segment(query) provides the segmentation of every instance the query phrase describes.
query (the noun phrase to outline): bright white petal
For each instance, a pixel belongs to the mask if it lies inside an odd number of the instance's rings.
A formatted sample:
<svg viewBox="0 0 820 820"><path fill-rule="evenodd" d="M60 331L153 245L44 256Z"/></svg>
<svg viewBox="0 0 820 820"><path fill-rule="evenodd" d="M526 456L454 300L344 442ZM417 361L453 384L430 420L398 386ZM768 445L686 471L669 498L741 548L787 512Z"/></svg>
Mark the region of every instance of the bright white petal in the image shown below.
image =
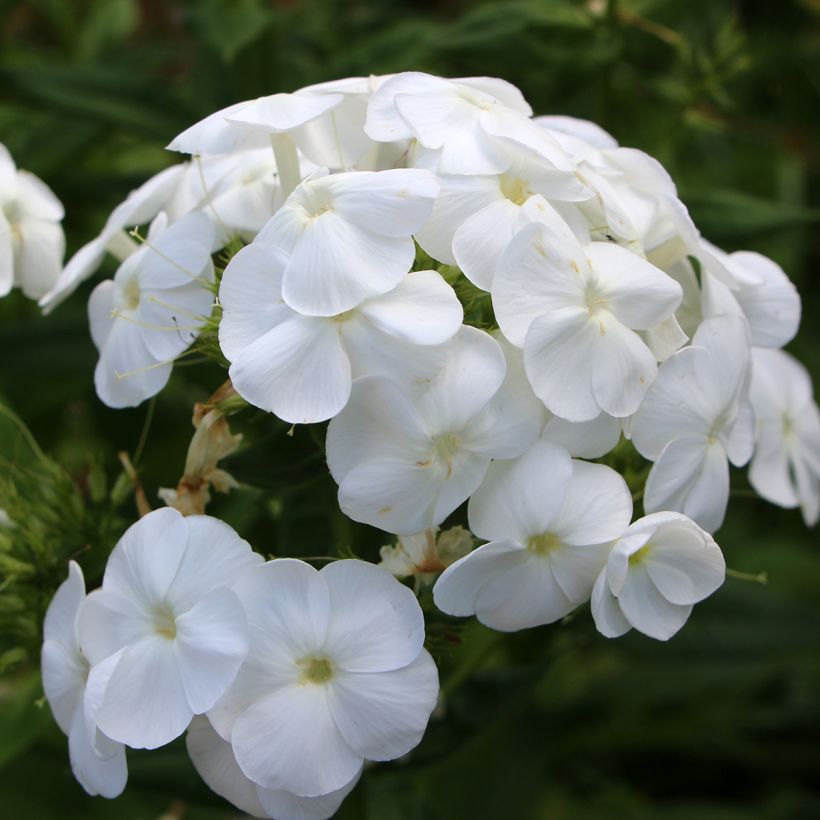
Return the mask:
<svg viewBox="0 0 820 820"><path fill-rule="evenodd" d="M543 439L563 446L574 457L589 459L600 458L614 449L621 437L622 421L602 412L597 418L587 422L573 423L554 416L547 422L542 434Z"/></svg>
<svg viewBox="0 0 820 820"><path fill-rule="evenodd" d="M471 498L469 508L469 527L479 537L490 541L511 539L524 543L531 537L549 531L564 502L573 471L573 466L568 454L562 447L538 440L527 453L518 459L496 461L491 464L481 485Z"/></svg>
<svg viewBox="0 0 820 820"><path fill-rule="evenodd" d="M596 627L601 634L609 638L620 637L631 629L631 625L623 615L617 600L611 592L606 579L606 570L602 570L595 582L591 597L591 611Z"/></svg>
<svg viewBox="0 0 820 820"><path fill-rule="evenodd" d="M464 617L476 614L476 602L480 589L490 579L526 561L527 553L521 544L511 541L496 541L482 546L457 561L445 570L436 582L433 591L435 604L441 611L451 615Z"/></svg>
<svg viewBox="0 0 820 820"><path fill-rule="evenodd" d="M94 796L99 795L111 799L120 795L124 789L127 781L127 767L124 747L119 744L114 755L107 757L100 757L89 739L83 716L82 708L76 710L69 735L69 754L73 774L88 794Z"/></svg>
<svg viewBox="0 0 820 820"><path fill-rule="evenodd" d="M55 285L61 273L65 244L65 239L62 226L57 223L39 219L26 219L18 225L19 241L15 256L15 278L26 296L33 299L40 299Z"/></svg>
<svg viewBox="0 0 820 820"><path fill-rule="evenodd" d="M436 666L428 652L421 648L419 656L408 665L388 672L370 673L338 672L328 685L328 705L335 722L349 746L364 758L375 760L391 760L407 753L420 742L437 701L439 684Z"/></svg>
<svg viewBox="0 0 820 820"><path fill-rule="evenodd" d="M618 599L621 611L632 627L649 636L661 640L669 640L684 625L692 610L692 605L678 605L671 603L663 597L653 583L645 567L637 566L631 568Z"/></svg>
<svg viewBox="0 0 820 820"><path fill-rule="evenodd" d="M339 324L331 319L293 315L236 354L229 370L232 381L238 393L253 405L272 412L280 418L291 423L313 423L331 418L341 411L350 396L351 384L350 362L341 340Z"/></svg>
<svg viewBox="0 0 820 820"><path fill-rule="evenodd" d="M307 683L295 685L275 692L252 706L239 717L233 727L231 742L238 764L246 776L265 788L284 789L305 796L322 795L344 786L358 773L363 760L347 744L335 724L328 705L326 686Z"/></svg>
<svg viewBox="0 0 820 820"><path fill-rule="evenodd" d="M56 722L64 734L69 734L74 716L80 703L88 669L88 665L77 651L57 640L46 639L42 646L41 657L41 673L44 692ZM73 630L73 619L69 624Z"/></svg>
<svg viewBox="0 0 820 820"><path fill-rule="evenodd" d="M507 199L502 199L491 204L468 218L455 232L452 245L453 253L458 265L470 281L478 287L486 291L490 290L497 265L502 255L513 238L518 226L519 206Z"/></svg>
<svg viewBox="0 0 820 820"><path fill-rule="evenodd" d="M384 672L406 666L418 656L424 641L424 620L421 609L412 591L383 569L363 561L346 560L329 563L319 573L327 584L330 595L330 613L325 649L336 665L347 673L363 673Z"/></svg>
<svg viewBox="0 0 820 820"><path fill-rule="evenodd" d="M396 338L418 345L435 345L444 343L454 336L462 324L463 310L453 289L435 270L412 272L403 277L395 288L384 295L363 303L358 311L380 330Z"/></svg>

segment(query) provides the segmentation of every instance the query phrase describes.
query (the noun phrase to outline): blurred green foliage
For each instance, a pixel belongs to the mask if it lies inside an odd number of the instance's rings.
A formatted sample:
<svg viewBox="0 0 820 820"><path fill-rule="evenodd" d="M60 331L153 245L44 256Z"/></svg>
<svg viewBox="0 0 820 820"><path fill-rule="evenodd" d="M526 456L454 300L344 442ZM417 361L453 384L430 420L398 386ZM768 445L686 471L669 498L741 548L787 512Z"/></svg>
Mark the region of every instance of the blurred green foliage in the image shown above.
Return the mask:
<svg viewBox="0 0 820 820"><path fill-rule="evenodd" d="M804 298L804 327L791 349L817 376L820 191L820 3L816 0L686 0L416 0L0 0L0 136L20 164L46 179L66 205L70 251L95 235L111 208L142 180L175 159L161 147L190 123L231 102L343 76L417 69L453 76L495 74L518 84L537 111L593 118L624 143L652 152L669 168L704 235L727 249L754 248L780 261ZM445 701L420 748L406 761L373 769L342 807L343 820L431 820L455 818L534 820L810 820L820 813L820 551L798 515L749 498L740 473L728 520L718 537L732 568L768 572L768 587L730 579L720 593L697 608L687 628L667 646L633 634L612 643L596 636L584 607L568 623L501 638L477 625L439 624L431 642L440 663ZM218 818L237 816L199 782L179 742L158 752L129 754L130 784L117 803L88 799L70 776L66 744L42 702L36 666L36 623L70 556L79 558L93 584L117 535L137 516L130 497L113 510L107 494L128 488L115 454L139 449L148 410L109 411L96 400L91 380L95 358L84 314L90 283L47 319L16 294L0 302L0 397L25 421L47 457L38 459L15 422L0 423L0 480L31 515L33 554L21 557L0 543L13 582L29 596L14 604L11 584L0 590L1 660L13 668L0 682L0 794L5 818ZM353 551L372 560L385 537L341 517L323 464L321 427L289 429L268 415L247 411L235 417L248 445L224 464L246 487L213 502L210 511L231 523L263 553L298 556ZM225 372L210 364L176 369L170 385L158 398L144 449L134 461L150 501L179 478L191 433L191 406L219 387ZM30 656L1 655L22 644Z"/></svg>

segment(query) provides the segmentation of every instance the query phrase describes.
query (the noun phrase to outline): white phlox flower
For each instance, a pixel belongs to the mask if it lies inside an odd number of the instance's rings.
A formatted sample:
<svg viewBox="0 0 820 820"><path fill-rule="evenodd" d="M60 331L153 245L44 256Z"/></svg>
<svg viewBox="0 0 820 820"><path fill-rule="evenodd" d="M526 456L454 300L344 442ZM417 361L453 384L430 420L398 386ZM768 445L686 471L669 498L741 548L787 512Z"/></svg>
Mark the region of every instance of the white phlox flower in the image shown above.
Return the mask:
<svg viewBox="0 0 820 820"><path fill-rule="evenodd" d="M461 325L463 310L453 290L436 271L417 271L404 275L390 292L364 301L337 316L305 316L289 308L281 296L289 258L274 246L256 242L236 253L225 271L220 286L220 300L223 310L219 331L221 349L231 364L229 372L236 391L252 404L266 410L291 423L311 423L331 418L340 412L349 399L352 379L366 374L396 374L396 363L413 362L416 346L439 345L455 335Z"/></svg>
<svg viewBox="0 0 820 820"><path fill-rule="evenodd" d="M195 715L208 711L232 684L248 651L248 626L241 602L229 586L245 571L263 560L227 524L207 516L186 517L168 506L149 513L126 531L112 552L105 571L102 587L89 595L80 611L79 632L81 650L93 665L107 660L113 665L96 714L96 724L108 737L135 748L156 748L180 736Z"/></svg>
<svg viewBox="0 0 820 820"><path fill-rule="evenodd" d="M631 439L641 455L655 462L646 481L644 505L648 512L674 510L689 516L708 532L714 532L722 524L729 496L729 462L740 467L751 458L754 440L754 418L749 400L750 352L748 324L741 317L724 315L704 321L693 338L692 345L677 352L661 366L658 377L631 422Z"/></svg>
<svg viewBox="0 0 820 820"><path fill-rule="evenodd" d="M348 406L329 423L326 445L327 464L339 487L339 507L351 518L400 535L411 535L438 525L477 489L492 458L513 458L524 452L536 439L543 424L543 414L526 402L519 403L518 379L506 380L507 366L502 348L490 335L465 325L451 341L442 346L443 363L437 375L414 387L383 376L368 376L355 380Z"/></svg>
<svg viewBox="0 0 820 820"><path fill-rule="evenodd" d="M137 247L131 238L123 232L126 227L144 224L154 219L167 203L186 170L182 165L175 165L161 171L129 194L125 201L113 210L100 234L77 251L66 264L53 286L38 302L44 313L48 313L72 294L77 287L98 269L107 252L111 252L122 261L136 251Z"/></svg>
<svg viewBox="0 0 820 820"><path fill-rule="evenodd" d="M722 552L711 536L684 515L672 512L657 512L635 521L612 547L605 566L595 583L591 601L592 614L598 631L610 638L621 636L633 628L652 638L665 641L676 634L689 618L693 605L705 599L724 583L726 568Z"/></svg>
<svg viewBox="0 0 820 820"><path fill-rule="evenodd" d="M468 512L471 531L488 542L443 571L433 590L435 605L445 613L458 616L475 615L483 624L500 631L513 631L555 622L589 599L595 579L606 560L610 544L628 528L632 512L632 498L622 477L607 466L572 460L564 449L541 439L517 460L494 461L477 491L471 497Z"/></svg>
<svg viewBox="0 0 820 820"><path fill-rule="evenodd" d="M813 397L811 382L808 371L785 351L755 348L752 353L751 401L755 417L755 448L749 471L749 481L761 496L771 502L787 508L800 507L806 524L814 527L820 514L820 413Z"/></svg>
<svg viewBox="0 0 820 820"><path fill-rule="evenodd" d="M734 277L733 289L706 268L702 275L702 311L704 318L724 314L743 316L749 323L751 344L757 347L780 348L792 340L797 333L801 316L801 304L800 297L794 285L779 265L761 254L745 251L726 254L714 247L712 252L720 257L725 267Z"/></svg>
<svg viewBox="0 0 820 820"><path fill-rule="evenodd" d="M498 261L509 243L522 226L522 210L535 198L553 201L574 202L588 199L594 194L570 172L553 168L547 162L528 151L509 149L513 159L509 168L502 174L465 176L455 175L440 175L441 190L429 220L416 234L416 239L425 251L442 263L458 265L468 279L481 289L489 291ZM590 239L585 224L578 223L581 236ZM524 225L534 218L524 215Z"/></svg>
<svg viewBox="0 0 820 820"><path fill-rule="evenodd" d="M27 298L38 299L52 287L60 274L65 250L65 239L61 222L64 216L63 206L49 187L34 174L18 168L6 147L0 142L0 297L7 295L13 287L19 287Z"/></svg>
<svg viewBox="0 0 820 820"><path fill-rule="evenodd" d="M257 242L276 246L288 255L282 282L282 298L289 307L305 315L332 316L354 308L366 299L383 294L395 287L412 266L416 250L411 236L428 218L439 188L436 178L425 170L397 169L380 172L349 172L314 178L301 184L256 237Z"/></svg>
<svg viewBox="0 0 820 820"><path fill-rule="evenodd" d="M44 625L44 642L42 647L41 668L44 692L55 719L61 729L69 737L69 753L72 772L88 794L114 798L122 792L127 780L127 766L123 744L112 741L96 728L96 716L100 703L100 696L113 670L112 664L105 660L93 668L81 650L78 633L78 616L86 595L82 569L71 560L67 578L58 589L47 610Z"/></svg>
<svg viewBox="0 0 820 820"><path fill-rule="evenodd" d="M166 228L163 214L156 218L143 246L123 262L112 280L102 281L92 292L88 306L91 335L100 355L95 371L95 385L99 398L110 407L131 407L158 393L169 379L174 359L187 349L196 338L212 309L214 298L209 286L214 278L211 250L214 226L203 212L190 214Z"/></svg>
<svg viewBox="0 0 820 820"><path fill-rule="evenodd" d="M582 247L564 222L555 214L548 225L538 221L527 226L514 238L500 260L492 285L492 300L499 326L509 341L524 350L525 370L535 392L553 414L573 422L589 421L603 412L623 418L635 412L657 373L656 358L637 331L647 330L671 316L681 300L681 285L641 257L612 242L592 242Z"/></svg>
<svg viewBox="0 0 820 820"><path fill-rule="evenodd" d="M325 795L302 797L282 789L266 789L246 777L237 763L230 743L222 738L213 728L207 718L200 716L193 719L186 735L187 750L197 771L212 791L226 799L242 811L254 817L282 820L326 820L335 814L344 799L355 786L359 779L359 773L344 786Z"/></svg>
<svg viewBox="0 0 820 820"><path fill-rule="evenodd" d="M373 94L368 105L365 131L372 139L382 142L416 140L415 164L443 174L501 174L513 164L509 145L525 146L537 152L557 168L573 170L566 154L546 132L531 122L532 110L517 87L501 79L485 77L460 78L451 80L417 72L405 72L385 80Z"/></svg>
<svg viewBox="0 0 820 820"><path fill-rule="evenodd" d="M315 797L346 788L358 775L365 760L390 760L410 752L420 741L438 697L438 670L424 647L424 617L414 594L386 571L360 560L341 560L330 563L319 571L296 559L276 559L246 573L233 587L245 606L250 627L250 650L235 683L207 715L216 731L231 744L238 765L246 777L266 790L283 790L302 797Z"/></svg>
<svg viewBox="0 0 820 820"><path fill-rule="evenodd" d="M395 545L381 546L379 566L399 578L413 576L421 583L430 583L435 575L471 551L473 547L473 538L469 531L460 526L455 526L441 532L436 526L414 535L399 536Z"/></svg>

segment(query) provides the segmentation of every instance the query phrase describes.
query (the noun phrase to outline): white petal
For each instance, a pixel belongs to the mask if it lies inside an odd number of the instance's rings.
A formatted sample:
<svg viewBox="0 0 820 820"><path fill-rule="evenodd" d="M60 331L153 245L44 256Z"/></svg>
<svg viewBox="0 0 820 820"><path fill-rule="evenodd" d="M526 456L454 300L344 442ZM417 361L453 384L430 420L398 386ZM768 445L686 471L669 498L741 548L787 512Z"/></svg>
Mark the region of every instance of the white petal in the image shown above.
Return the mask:
<svg viewBox="0 0 820 820"><path fill-rule="evenodd" d="M120 318L115 320L105 341L94 375L95 388L100 399L107 405L114 408L135 407L148 398L160 392L170 378L172 363L168 362L158 363L146 346L141 328L126 319Z"/></svg>
<svg viewBox="0 0 820 820"><path fill-rule="evenodd" d="M383 332L413 344L426 345L442 344L454 336L462 324L463 310L453 289L435 270L412 272L403 277L395 288L384 295L363 303L358 311Z"/></svg>
<svg viewBox="0 0 820 820"><path fill-rule="evenodd" d="M329 711L326 686L307 683L295 685L275 692L252 706L239 717L234 725L231 740L237 762L246 776L265 788L284 789L305 796L326 794L347 784L359 771L363 759L346 744Z"/></svg>
<svg viewBox="0 0 820 820"><path fill-rule="evenodd" d="M555 581L569 600L577 604L583 603L589 600L596 579L605 567L610 549L610 543L583 545L564 544L549 554L549 559Z"/></svg>
<svg viewBox="0 0 820 820"><path fill-rule="evenodd" d="M58 588L47 609L43 626L43 636L45 640L56 641L62 644L68 649L78 649L78 643L76 631L76 621L80 607L85 597L85 584L82 570L76 562L71 559L68 566L68 575Z"/></svg>
<svg viewBox="0 0 820 820"><path fill-rule="evenodd" d="M414 245L409 237L391 238L372 232L361 226L355 225L332 211L328 211L308 222L286 266L283 283L283 298L292 309L307 315L330 316L342 313L355 307L365 300L390 291L411 268L414 256Z"/></svg>
<svg viewBox="0 0 820 820"><path fill-rule="evenodd" d="M570 308L582 309L587 314L585 294L588 265L580 245L569 243L539 222L527 225L516 235L500 258L492 284L492 303L500 327L506 338L517 347L524 347L527 333L534 320L546 314Z"/></svg>
<svg viewBox="0 0 820 820"><path fill-rule="evenodd" d="M562 447L538 440L527 453L518 459L496 461L491 464L481 485L471 498L469 508L469 527L479 537L489 541L511 539L524 543L532 536L550 531L554 520L562 507L573 472L573 466L568 454Z"/></svg>
<svg viewBox="0 0 820 820"><path fill-rule="evenodd" d="M713 368L708 352L701 348L684 348L663 363L653 384L630 424L631 438L637 450L646 458L657 460L664 447L672 440L686 435L706 435L720 409L710 378Z"/></svg>
<svg viewBox="0 0 820 820"><path fill-rule="evenodd" d="M529 326L524 351L524 360L526 372L535 393L552 413L573 422L588 421L598 416L602 409L596 401L591 382L590 366L597 366L600 331L596 323L591 321L586 309L578 307L558 310L540 316Z"/></svg>
<svg viewBox="0 0 820 820"><path fill-rule="evenodd" d="M657 372L657 366L654 355L637 333L622 324L612 315L603 311L597 315L600 336L595 347L595 358L592 364L592 389L596 402L604 412L616 417L623 418L636 412L647 391L654 380Z"/></svg>
<svg viewBox="0 0 820 820"><path fill-rule="evenodd" d="M453 253L458 265L469 280L478 287L486 291L490 290L497 265L503 253L514 236L518 226L519 206L507 199L502 199L491 204L468 218L455 232L452 245Z"/></svg>
<svg viewBox="0 0 820 820"><path fill-rule="evenodd" d="M91 337L98 351L102 351L105 342L113 327L115 320L113 316L115 285L112 280L105 280L97 285L92 292L88 304L88 314Z"/></svg>
<svg viewBox="0 0 820 820"><path fill-rule="evenodd" d="M350 396L351 384L350 362L340 337L339 323L329 319L293 315L236 354L229 370L232 381L238 393L253 405L272 412L280 418L291 423L313 423L331 418L342 410Z"/></svg>
<svg viewBox="0 0 820 820"><path fill-rule="evenodd" d="M496 574L481 586L476 597L476 615L479 621L493 629L508 632L555 622L573 610L578 605L569 599L555 580L550 561L529 553L526 560Z"/></svg>
<svg viewBox="0 0 820 820"><path fill-rule="evenodd" d="M614 449L621 437L622 424L620 419L602 413L591 421L575 423L554 416L547 422L542 434L543 439L563 446L574 457L589 459L600 458Z"/></svg>
<svg viewBox="0 0 820 820"><path fill-rule="evenodd" d="M602 570L594 584L591 597L591 611L597 630L606 637L611 638L620 637L631 629L631 625L623 615L617 600L611 592L606 579L606 570Z"/></svg>
<svg viewBox="0 0 820 820"><path fill-rule="evenodd" d="M626 483L619 473L607 466L574 460L572 464L572 477L561 508L551 528L564 542L577 545L597 544L612 541L620 537L628 527L632 513L632 498Z"/></svg>
<svg viewBox="0 0 820 820"><path fill-rule="evenodd" d="M210 789L233 804L242 811L255 817L263 817L267 814L259 799L258 786L244 775L237 763L230 743L222 739L213 728L206 717L195 717L190 724L186 737L187 750L196 770Z"/></svg>
<svg viewBox="0 0 820 820"><path fill-rule="evenodd" d="M225 111L224 116L227 121L259 126L269 133L277 133L286 132L317 118L339 104L343 99L342 94L317 94L302 90L295 93L278 93L249 101L234 111Z"/></svg>
<svg viewBox="0 0 820 820"><path fill-rule="evenodd" d="M17 196L20 203L28 213L40 219L56 222L62 221L65 214L63 206L50 187L35 175L25 170L18 170L16 176Z"/></svg>
<svg viewBox="0 0 820 820"><path fill-rule="evenodd" d="M367 376L356 380L350 400L344 410L329 423L326 444L326 457L332 475L338 484L357 465L374 458L392 458L412 463L426 458L430 437L416 411L409 395L400 385L388 378Z"/></svg>
<svg viewBox="0 0 820 820"><path fill-rule="evenodd" d="M19 243L15 256L15 278L26 296L33 299L39 299L52 289L60 276L65 248L65 239L62 226L57 223L39 219L26 219L18 225Z"/></svg>
<svg viewBox="0 0 820 820"><path fill-rule="evenodd" d="M325 649L336 665L347 673L384 672L406 666L417 657L424 643L424 620L422 612L414 594L385 570L363 561L343 560L330 563L319 572L327 584L330 595L330 612Z"/></svg>
<svg viewBox="0 0 820 820"><path fill-rule="evenodd" d="M114 755L109 757L100 757L89 739L84 720L82 709L77 709L69 736L69 750L72 772L87 793L92 796L99 795L110 799L119 796L124 789L127 781L127 767L124 747L120 745Z"/></svg>
<svg viewBox="0 0 820 820"><path fill-rule="evenodd" d="M456 258L453 253L453 239L456 232L467 219L489 205L500 200L502 196L497 176L485 176L439 175L441 187L430 217L424 225L415 232L415 238L424 251L437 260L445 264L456 265Z"/></svg>
<svg viewBox="0 0 820 820"><path fill-rule="evenodd" d="M466 617L476 614L476 601L480 590L487 581L497 575L526 561L527 553L520 543L510 541L495 541L480 547L457 561L445 570L434 585L433 594L436 606L442 611L450 615Z"/></svg>
<svg viewBox="0 0 820 820"><path fill-rule="evenodd" d="M338 672L328 685L328 704L336 725L350 747L364 758L375 760L391 760L407 753L420 742L437 701L439 684L436 666L428 652L421 648L419 656L408 665L388 672L369 673Z"/></svg>
<svg viewBox="0 0 820 820"><path fill-rule="evenodd" d="M123 648L138 642L147 636L153 634L153 626L150 612L144 602L128 599L118 594L99 589L89 594L80 611L79 630L82 653L92 665L96 665Z"/></svg>
<svg viewBox="0 0 820 820"><path fill-rule="evenodd" d="M148 607L159 605L164 601L169 588L176 576L185 552L188 539L188 531L184 517L173 508L161 508L144 516L126 530L109 557L103 581L103 590L107 593L114 593Z"/></svg>
<svg viewBox="0 0 820 820"><path fill-rule="evenodd" d="M597 277L598 287L606 294L607 308L628 328L646 330L672 315L679 305L682 297L682 289L677 282L661 270L637 255L612 242L592 242L586 249L586 254Z"/></svg>
<svg viewBox="0 0 820 820"><path fill-rule="evenodd" d="M157 748L181 735L194 715L187 699L174 650L174 642L161 636L145 639L125 650L110 679L103 702L97 716L99 728L112 739L134 748Z"/></svg>
<svg viewBox="0 0 820 820"><path fill-rule="evenodd" d="M786 507L797 507L799 502L792 479L787 449L781 436L771 429L771 425L767 425L759 434L754 454L749 471L749 480L756 492L770 502Z"/></svg>
<svg viewBox="0 0 820 820"><path fill-rule="evenodd" d="M427 171L416 169L391 169L377 172L357 172L331 175L322 180L321 185L332 197L333 209L354 225L359 225L377 234L397 238L408 236L424 224L430 215L440 186L435 176Z"/></svg>
<svg viewBox="0 0 820 820"><path fill-rule="evenodd" d="M57 640L46 639L42 645L41 658L41 674L44 693L56 722L65 735L70 733L72 721L80 703L88 669L88 665L78 651ZM69 623L73 630L73 620Z"/></svg>
<svg viewBox="0 0 820 820"><path fill-rule="evenodd" d="M251 550L250 545L239 537L232 527L218 519L203 515L191 515L183 518L187 531L186 547L175 576L167 592L167 599L180 612L187 611L201 600L204 595L217 588L230 586L247 570L262 563L262 557Z"/></svg>
<svg viewBox="0 0 820 820"><path fill-rule="evenodd" d="M248 632L245 614L238 598L230 589L214 589L207 594L191 609L176 619L176 638L173 643L180 674L188 702L194 714L201 714L211 708L232 683L248 650Z"/></svg>
<svg viewBox="0 0 820 820"><path fill-rule="evenodd" d="M255 242L239 251L231 260L223 273L219 293L219 300L223 308L223 313L219 328L220 347L227 358L232 361L246 348L294 313L282 301L281 292L282 278L287 257L281 250L271 245Z"/></svg>
<svg viewBox="0 0 820 820"><path fill-rule="evenodd" d="M725 578L725 563L721 552L712 539L705 535L693 524L681 524L660 528L652 538L651 548L645 559L646 571L660 593L670 602L680 605L694 604L706 598L722 585Z"/></svg>
<svg viewBox="0 0 820 820"><path fill-rule="evenodd" d="M692 610L692 605L678 605L671 603L663 597L653 583L644 567L631 567L618 600L621 610L633 628L653 638L660 640L668 640L684 625Z"/></svg>
<svg viewBox="0 0 820 820"><path fill-rule="evenodd" d="M707 532L713 532L719 528L723 521L729 497L729 472L725 450L720 442L710 442L703 436L684 436L671 442L665 447L650 473L646 483L644 505L648 513L663 510L675 510L683 513L694 520Z"/></svg>
<svg viewBox="0 0 820 820"><path fill-rule="evenodd" d="M275 637L296 660L318 651L325 644L330 616L330 600L328 588L321 574L311 566L299 560L282 558L270 561L245 573L233 587L246 609L249 622Z"/></svg>
<svg viewBox="0 0 820 820"><path fill-rule="evenodd" d="M801 316L801 303L799 293L779 265L764 256L753 252L740 251L730 255L728 262L730 270L741 268L748 274L754 275L759 281L739 288L735 295L750 325L752 345L779 348L793 339L797 332Z"/></svg>
<svg viewBox="0 0 820 820"><path fill-rule="evenodd" d="M419 402L419 409L433 434L460 432L487 403L500 387L504 379L506 371L506 360L498 343L486 332L463 325L454 338L447 343L445 364Z"/></svg>

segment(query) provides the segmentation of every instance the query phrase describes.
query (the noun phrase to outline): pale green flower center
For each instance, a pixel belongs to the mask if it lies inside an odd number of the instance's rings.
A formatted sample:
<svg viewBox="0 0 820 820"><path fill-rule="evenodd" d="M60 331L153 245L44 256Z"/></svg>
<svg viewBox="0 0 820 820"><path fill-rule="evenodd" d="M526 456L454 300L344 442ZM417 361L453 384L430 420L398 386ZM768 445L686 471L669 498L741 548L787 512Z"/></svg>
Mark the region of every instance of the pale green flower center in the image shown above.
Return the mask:
<svg viewBox="0 0 820 820"><path fill-rule="evenodd" d="M154 619L154 631L160 636L170 640L175 638L177 633L176 621L172 612L168 609L164 608L160 608L155 612Z"/></svg>
<svg viewBox="0 0 820 820"><path fill-rule="evenodd" d="M302 669L299 682L304 683L322 684L326 683L333 677L334 673L333 665L329 659L321 657L309 657L299 663Z"/></svg>
<svg viewBox="0 0 820 820"><path fill-rule="evenodd" d="M534 193L529 189L528 184L524 179L506 174L502 174L500 180L501 190L505 198L517 205L523 205Z"/></svg>
<svg viewBox="0 0 820 820"><path fill-rule="evenodd" d="M533 536L528 540L527 547L528 550L539 556L544 557L561 547L561 542L557 535L553 533L544 533L539 535Z"/></svg>
<svg viewBox="0 0 820 820"><path fill-rule="evenodd" d="M128 310L136 310L139 306L141 299L141 292L137 278L131 278L125 282L122 289L122 293L124 301L124 307Z"/></svg>
<svg viewBox="0 0 820 820"><path fill-rule="evenodd" d="M629 556L629 566L637 566L645 562L652 548L652 543L648 541L645 545Z"/></svg>

